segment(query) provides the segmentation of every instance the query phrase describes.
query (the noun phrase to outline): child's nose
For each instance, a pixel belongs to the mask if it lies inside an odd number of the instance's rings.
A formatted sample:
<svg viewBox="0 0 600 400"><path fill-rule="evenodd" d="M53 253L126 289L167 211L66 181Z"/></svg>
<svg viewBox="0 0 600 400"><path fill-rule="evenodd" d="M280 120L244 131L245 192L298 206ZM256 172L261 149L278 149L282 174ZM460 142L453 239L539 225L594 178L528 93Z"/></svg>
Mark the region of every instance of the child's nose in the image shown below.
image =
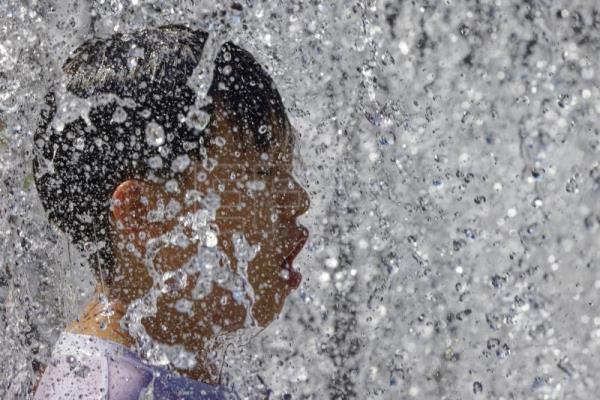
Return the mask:
<svg viewBox="0 0 600 400"><path fill-rule="evenodd" d="M306 213L310 206L310 200L307 192L296 182L292 180L290 183L289 189L282 199L286 199L285 204L279 204L283 212L289 219L294 219Z"/></svg>
<svg viewBox="0 0 600 400"><path fill-rule="evenodd" d="M295 217L298 217L304 214L309 210L310 206L310 198L308 194L302 187L298 185L299 192L298 199L298 203L296 211Z"/></svg>

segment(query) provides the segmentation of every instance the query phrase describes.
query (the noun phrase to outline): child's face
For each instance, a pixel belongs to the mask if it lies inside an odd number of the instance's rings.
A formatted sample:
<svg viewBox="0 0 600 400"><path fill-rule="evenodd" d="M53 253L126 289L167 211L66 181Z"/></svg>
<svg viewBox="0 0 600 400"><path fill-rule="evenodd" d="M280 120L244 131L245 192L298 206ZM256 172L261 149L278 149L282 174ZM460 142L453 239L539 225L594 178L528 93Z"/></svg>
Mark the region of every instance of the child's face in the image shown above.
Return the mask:
<svg viewBox="0 0 600 400"><path fill-rule="evenodd" d="M302 276L290 265L307 241L308 229L296 224L296 219L307 211L309 204L308 196L292 176L292 150L289 144L272 148L263 153L252 145L247 145L240 149L238 143L224 122L221 122L208 147L208 157L216 160L216 166L209 172L200 162L192 161L177 182L178 189L167 191L165 184L127 181L118 188L114 196L121 203L113 208L114 243L119 266L116 286L127 291L125 296L133 299L145 293L152 284L144 259L148 241L180 228L190 240L189 246L164 245L152 261L159 273L181 269L197 254L199 243L193 240L193 230L185 224L186 217L203 208L199 203L186 204L186 197L195 191L205 195L212 191L221 197L214 222L218 228L216 247L227 255L233 269L238 268L232 237L234 233L242 234L249 245L259 245L260 249L248 264L248 278L255 296L252 313L259 325L265 326L277 316L290 292L299 285ZM193 347L197 335L207 336L216 331L229 332L241 328L246 318L246 308L234 299L231 291L214 284L210 293L202 299L195 299L193 293L199 275L189 275L185 287L159 296L156 316L144 320L147 331L154 338L170 344L187 344ZM156 222L148 221L148 213L159 208L161 202L166 207L169 203L181 205L181 210ZM183 302L190 308L184 312L175 308ZM247 290L244 298L250 298ZM133 244L135 251L130 251Z"/></svg>

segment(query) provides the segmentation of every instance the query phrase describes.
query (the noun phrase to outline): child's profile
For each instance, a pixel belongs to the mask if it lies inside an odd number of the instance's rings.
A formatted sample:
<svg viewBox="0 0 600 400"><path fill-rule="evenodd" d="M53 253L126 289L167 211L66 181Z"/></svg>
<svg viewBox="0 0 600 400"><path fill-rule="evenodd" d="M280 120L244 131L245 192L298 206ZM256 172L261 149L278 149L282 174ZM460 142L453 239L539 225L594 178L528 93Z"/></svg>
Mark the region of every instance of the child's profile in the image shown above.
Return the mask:
<svg viewBox="0 0 600 400"><path fill-rule="evenodd" d="M79 319L70 324L58 340L53 357L37 386L35 398L96 399L99 393L110 399L138 399L141 394L152 392L155 398L202 399L235 398L235 394L219 386L218 368L208 356L213 338L252 326L265 327L278 316L289 293L300 285L301 275L291 264L306 243L308 231L295 220L309 209L309 197L292 175L294 136L280 96L268 74L248 52L230 42L223 44L214 62L213 80L208 93L210 105L196 110L197 95L187 82L200 60L208 34L181 26L171 25L89 40L77 48L63 66L68 94L95 101L85 115L66 122L55 123L59 102L56 92L49 92L35 140L34 179L49 220L63 230L88 258L97 279L97 291ZM165 369L148 365L132 350L141 345L121 322L129 307L152 290L158 293L152 314L140 320L146 334L157 342L181 347L195 356L194 362Z"/></svg>

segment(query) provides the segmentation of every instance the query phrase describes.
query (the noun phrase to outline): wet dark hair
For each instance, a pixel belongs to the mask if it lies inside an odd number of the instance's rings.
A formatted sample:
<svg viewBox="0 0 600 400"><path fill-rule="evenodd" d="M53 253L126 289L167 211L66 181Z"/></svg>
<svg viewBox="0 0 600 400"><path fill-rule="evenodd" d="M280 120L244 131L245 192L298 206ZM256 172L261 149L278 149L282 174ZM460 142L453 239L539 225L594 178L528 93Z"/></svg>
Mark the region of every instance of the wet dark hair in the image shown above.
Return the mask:
<svg viewBox="0 0 600 400"><path fill-rule="evenodd" d="M202 159L199 143L210 133L210 125L201 131L184 120L196 100L196 94L186 82L200 61L207 34L177 24L85 41L63 65L67 91L80 98L89 99L95 96L97 100L85 119L81 116L65 124L53 124L57 109L55 92L50 91L46 97L46 106L41 113L41 122L34 136L35 152L33 167L36 186L49 220L71 236L72 241L87 254L95 253L90 261L97 273L110 282L114 262L109 235L110 198L117 186L128 179L145 178L149 173L166 178L177 173L177 162L184 154L195 160ZM271 79L250 53L227 41L216 56L213 78L208 94L223 113L236 127L237 135L247 144L249 137L256 148L268 149L278 139L270 133L277 131L292 135L281 98ZM215 107L208 106L203 109L214 119Z"/></svg>

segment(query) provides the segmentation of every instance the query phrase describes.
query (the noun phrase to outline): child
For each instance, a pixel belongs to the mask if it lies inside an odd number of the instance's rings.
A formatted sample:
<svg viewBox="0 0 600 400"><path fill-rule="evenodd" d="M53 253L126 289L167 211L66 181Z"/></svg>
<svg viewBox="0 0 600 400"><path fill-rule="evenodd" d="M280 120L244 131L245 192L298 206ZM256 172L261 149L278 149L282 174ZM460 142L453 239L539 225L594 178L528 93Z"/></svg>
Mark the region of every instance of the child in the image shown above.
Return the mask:
<svg viewBox="0 0 600 400"><path fill-rule="evenodd" d="M251 326L266 326L279 314L289 293L300 284L301 277L291 264L308 239L307 229L296 224L296 218L308 210L308 195L292 177L293 134L280 97L270 78L249 53L231 43L224 43L216 57L209 106L195 110L196 94L186 83L200 59L207 35L181 26L166 26L85 42L63 65L69 94L92 100L93 107L72 121L57 120L56 94L50 92L35 139L34 175L37 188L50 221L58 225L88 257L98 279L97 293L81 315L61 336L36 391L36 399L135 399L150 392L158 399L219 399L234 395L218 385L218 369L209 356L217 337ZM131 348L149 350L144 334L171 349L184 349L189 356L169 370L147 365ZM134 333L131 318L125 330L121 322L128 309L145 310Z"/></svg>

